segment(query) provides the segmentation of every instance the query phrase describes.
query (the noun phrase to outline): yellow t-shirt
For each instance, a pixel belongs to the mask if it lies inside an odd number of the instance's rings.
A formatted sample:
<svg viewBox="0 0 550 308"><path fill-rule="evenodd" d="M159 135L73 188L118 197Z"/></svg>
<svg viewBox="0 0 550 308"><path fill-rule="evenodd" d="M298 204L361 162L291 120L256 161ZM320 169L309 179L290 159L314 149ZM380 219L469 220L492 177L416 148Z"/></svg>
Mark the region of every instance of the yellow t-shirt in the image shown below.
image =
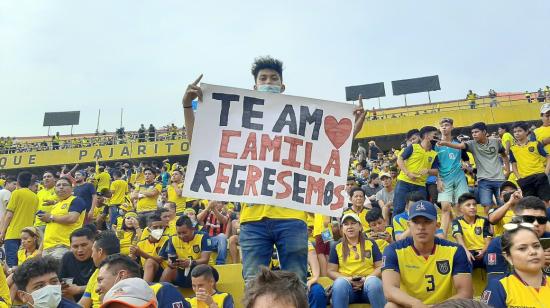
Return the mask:
<svg viewBox="0 0 550 308"><path fill-rule="evenodd" d="M47 224L44 234L43 248L46 249L60 245L70 247L70 242L69 235L75 230L82 227L86 212L86 206L83 200L74 196L71 196L66 199L61 201L54 205L50 214L57 217L66 215L70 212L75 212L79 213L79 218L75 223L69 224L62 224L55 222L51 222Z"/></svg>
<svg viewBox="0 0 550 308"><path fill-rule="evenodd" d="M536 140L542 143L544 139L549 138L550 138L550 126L540 126L534 130L534 132ZM544 146L545 151L548 153L550 153L550 144L548 144Z"/></svg>
<svg viewBox="0 0 550 308"><path fill-rule="evenodd" d="M375 262L382 261L382 255L377 245L373 240L367 239L364 244L364 257L362 260L360 245L358 244L354 246L348 244L349 253L346 259L344 261L343 252L343 244L341 241L331 250L329 258L329 263L338 265L338 272L348 277L357 276L362 276L364 277L369 275L375 270Z"/></svg>
<svg viewBox="0 0 550 308"><path fill-rule="evenodd" d="M37 195L28 188L21 188L13 191L9 202L7 206L7 211L13 212L13 217L6 231L5 239L20 239L21 231L23 228L33 226L35 217L37 210L39 201Z"/></svg>
<svg viewBox="0 0 550 308"><path fill-rule="evenodd" d="M119 238L120 246L120 254L127 255L131 254L130 253L130 247L135 243L136 245L139 240L140 236L141 235L137 232L132 230L124 230L120 229L116 231L117 237Z"/></svg>
<svg viewBox="0 0 550 308"><path fill-rule="evenodd" d="M108 189L110 188L111 180L109 173L104 171L105 172L97 173L95 177L97 181L97 191L100 192L104 189Z"/></svg>
<svg viewBox="0 0 550 308"><path fill-rule="evenodd" d="M212 295L213 302L217 304L217 307L233 307L233 301L232 296L227 293L216 291L216 293ZM190 304L192 308L205 308L207 307L206 303L202 302L199 302L196 297L191 297L193 298L186 298L186 301Z"/></svg>
<svg viewBox="0 0 550 308"><path fill-rule="evenodd" d="M139 241L137 245L140 250L152 256L159 256L159 254L165 243L168 241L169 237L163 235L159 240L158 242L154 243L150 242L148 238ZM140 258L141 264L143 266L145 266L145 263L147 259L143 258ZM161 263L161 267L164 268L167 266L167 262L165 261Z"/></svg>
<svg viewBox="0 0 550 308"><path fill-rule="evenodd" d="M484 248L485 244L485 238L491 237L489 221L484 217L476 216L475 222L473 224L469 224L462 216L453 220L452 225L452 233L455 238L458 233L462 236L465 245L468 250L480 250Z"/></svg>
<svg viewBox="0 0 550 308"><path fill-rule="evenodd" d="M110 199L110 203L114 205L119 205L125 202L125 198L127 193L128 193L128 185L126 181L122 180L119 179L112 182L110 186L110 190L112 191L112 195Z"/></svg>
<svg viewBox="0 0 550 308"><path fill-rule="evenodd" d="M510 147L515 144L514 139L514 138L511 133L505 132L507 133L504 133L501 139L502 146L505 150L506 148L506 143L508 142L510 143Z"/></svg>
<svg viewBox="0 0 550 308"><path fill-rule="evenodd" d="M320 214L314 214L314 218L313 225L314 225L312 234L314 237L321 234L324 230L328 229L331 234L332 234L332 230L330 222L330 220L327 227L324 226L325 219L330 219L330 217Z"/></svg>
<svg viewBox="0 0 550 308"><path fill-rule="evenodd" d="M419 175L415 180L409 178L402 170L398 176L398 180L406 182L412 184L420 186L425 186L428 175L420 175L420 170L437 168L437 152L431 150L427 151L419 144L413 144L408 147L401 153L401 157L403 158L406 169L411 173L414 173Z"/></svg>
<svg viewBox="0 0 550 308"><path fill-rule="evenodd" d="M493 231L494 237L500 236L503 234L504 230L504 225L510 222L515 215L513 211L512 210L508 210L500 221L493 225ZM494 210L496 209L491 209L489 212L489 216Z"/></svg>
<svg viewBox="0 0 550 308"><path fill-rule="evenodd" d="M548 154L544 149L542 144L536 141L532 141L522 145L513 145L510 149L510 161L513 165L515 162L519 174L521 178L524 178L536 174L545 173L546 162L546 158Z"/></svg>
<svg viewBox="0 0 550 308"><path fill-rule="evenodd" d="M57 196L55 192L55 188L53 187L50 189L45 189L45 188L38 191L37 196L39 200L38 206L38 210L40 210L46 213L50 213L53 207L53 205L48 205L44 204L44 202L49 201L56 201L57 203ZM42 221L37 217L36 216L34 223L35 226L44 226L47 224L46 223Z"/></svg>
<svg viewBox="0 0 550 308"><path fill-rule="evenodd" d="M25 249L20 249L17 254L18 258L18 266L22 265L24 262L38 255L39 251L37 248L32 254L27 256L26 251Z"/></svg>
<svg viewBox="0 0 550 308"><path fill-rule="evenodd" d="M307 224L307 213L303 211L295 210L286 208L263 204L243 204L241 211L240 221L242 223L259 221L265 218L274 219L297 219L302 221Z"/></svg>
<svg viewBox="0 0 550 308"><path fill-rule="evenodd" d="M144 197L138 200L136 210L138 213L142 212L153 211L157 209L157 199L159 195L153 197ZM139 185L136 189L139 193L148 192L153 191L151 190L156 190L160 193L162 190L162 184L150 183L152 184L147 184Z"/></svg>
<svg viewBox="0 0 550 308"><path fill-rule="evenodd" d="M84 293L82 297L85 298L90 298L92 302L92 308L99 308L101 304L99 297L99 295L96 291L97 287L97 278L99 270L100 269L96 269L90 278L87 285Z"/></svg>
<svg viewBox="0 0 550 308"><path fill-rule="evenodd" d="M167 200L170 202L174 202L176 205L176 213L181 213L185 210L187 198L182 196L176 192L175 188L171 185L167 185ZM183 183L181 183L176 186L180 189L184 188L183 187Z"/></svg>
<svg viewBox="0 0 550 308"><path fill-rule="evenodd" d="M368 209L363 207L361 211L359 212L354 211L352 207L348 208L349 209L344 210L342 216L349 213L353 213L357 214L361 221L361 224L363 228L363 232L368 232L370 229L370 227L367 221L366 220L366 214L367 214L369 210Z"/></svg>
<svg viewBox="0 0 550 308"><path fill-rule="evenodd" d="M6 303L6 307L11 307L11 303L10 290L8 286L6 277L3 270L1 268L0 270L0 303L2 302Z"/></svg>

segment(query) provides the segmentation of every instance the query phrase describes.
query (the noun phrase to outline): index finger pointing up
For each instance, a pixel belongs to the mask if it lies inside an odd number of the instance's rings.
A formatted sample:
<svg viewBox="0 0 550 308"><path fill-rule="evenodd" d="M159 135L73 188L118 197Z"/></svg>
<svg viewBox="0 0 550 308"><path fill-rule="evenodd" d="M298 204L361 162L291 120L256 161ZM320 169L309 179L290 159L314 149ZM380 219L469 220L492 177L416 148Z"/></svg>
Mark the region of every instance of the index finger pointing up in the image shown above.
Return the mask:
<svg viewBox="0 0 550 308"><path fill-rule="evenodd" d="M200 74L198 78L193 82L193 85L198 85L198 84L202 78L203 76L203 74Z"/></svg>

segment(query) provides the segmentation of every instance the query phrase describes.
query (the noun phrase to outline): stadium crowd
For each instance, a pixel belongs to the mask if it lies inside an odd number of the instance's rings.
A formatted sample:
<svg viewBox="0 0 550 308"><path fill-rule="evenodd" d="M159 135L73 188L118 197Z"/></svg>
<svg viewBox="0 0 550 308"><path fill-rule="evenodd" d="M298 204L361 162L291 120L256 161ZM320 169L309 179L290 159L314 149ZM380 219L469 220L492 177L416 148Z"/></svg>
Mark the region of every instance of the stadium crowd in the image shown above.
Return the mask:
<svg viewBox="0 0 550 308"><path fill-rule="evenodd" d="M91 167L47 171L40 175L22 171L17 177L5 176L0 183L0 244L3 248L0 276L0 307L21 306L38 307L232 307L237 304L233 296L217 288L221 268L227 263L242 264L242 273L246 286L242 304L246 307L347 307L353 303L368 303L373 307L544 307L550 306L550 282L546 279L550 262L550 209L550 104L542 104L540 112L543 125L533 130L529 124L519 121L510 127L501 126L497 135L491 135L484 123L472 123L470 136L454 136L453 118L441 118L438 127L426 126L408 132L402 148L384 152L373 141L360 145L351 157L346 186L349 202L341 217L336 218L268 205L202 200L187 197L182 193L186 167L170 160L132 165L122 162L109 165L99 161ZM257 91L284 92L281 61L267 57L256 59L252 69ZM191 101L201 98L200 77L187 87L182 101L189 139L193 136L194 117ZM482 270L486 284L484 292L474 299L472 271ZM362 127L367 113L359 106L354 112L357 127Z"/></svg>

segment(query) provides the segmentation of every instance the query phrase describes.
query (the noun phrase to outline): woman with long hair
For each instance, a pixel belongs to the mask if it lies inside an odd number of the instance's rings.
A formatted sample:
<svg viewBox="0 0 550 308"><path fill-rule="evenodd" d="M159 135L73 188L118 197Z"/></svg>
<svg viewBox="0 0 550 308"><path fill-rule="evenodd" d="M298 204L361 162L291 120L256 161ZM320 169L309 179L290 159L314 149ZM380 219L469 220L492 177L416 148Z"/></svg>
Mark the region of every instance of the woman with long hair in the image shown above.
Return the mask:
<svg viewBox="0 0 550 308"><path fill-rule="evenodd" d="M336 308L347 307L352 303L370 303L373 308L383 307L386 303L382 287L382 282L380 278L381 273L382 259L381 253L376 243L372 240L366 238L363 232L360 218L354 213L347 213L341 218L342 228L342 240L331 249L328 266L328 276L335 281L332 287L332 307Z"/></svg>

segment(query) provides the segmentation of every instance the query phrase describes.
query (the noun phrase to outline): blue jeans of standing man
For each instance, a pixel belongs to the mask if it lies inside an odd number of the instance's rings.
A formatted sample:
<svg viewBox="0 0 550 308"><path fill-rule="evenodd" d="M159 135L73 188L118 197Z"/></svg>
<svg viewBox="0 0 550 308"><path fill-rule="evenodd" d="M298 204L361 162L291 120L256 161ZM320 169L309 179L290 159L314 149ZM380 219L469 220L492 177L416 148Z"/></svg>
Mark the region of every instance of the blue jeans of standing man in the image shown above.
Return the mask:
<svg viewBox="0 0 550 308"><path fill-rule="evenodd" d="M500 202L500 187L503 182L498 180L494 181L483 179L478 180L479 199L479 203L485 207L494 205L493 198L494 197L498 206Z"/></svg>
<svg viewBox="0 0 550 308"><path fill-rule="evenodd" d="M383 293L382 282L378 277L370 276L364 282L363 287L361 291L354 291L350 282L344 278L337 278L334 283L332 289L332 308L343 308L348 306L353 303L370 303L373 308L381 308L385 306L386 300Z"/></svg>
<svg viewBox="0 0 550 308"><path fill-rule="evenodd" d="M21 239L8 239L4 241L4 247L6 255L6 263L10 268L18 265L18 256L17 254L21 243Z"/></svg>
<svg viewBox="0 0 550 308"><path fill-rule="evenodd" d="M427 200L426 191L426 187L409 183L404 181L398 180L394 191L393 212L393 217L401 213L405 210L407 199L409 193L418 191L424 195L424 200Z"/></svg>
<svg viewBox="0 0 550 308"><path fill-rule="evenodd" d="M218 255L217 256L216 261L216 265L221 265L225 264L227 255L227 251L228 241L227 236L223 233L221 233L215 236L211 237L210 236L212 248L217 250Z"/></svg>
<svg viewBox="0 0 550 308"><path fill-rule="evenodd" d="M281 269L296 273L305 285L306 281L307 267L307 243L308 239L307 232L307 225L302 220L296 219L264 219L259 221L243 223L240 228L239 242L241 246L243 263L243 277L246 283L252 280L259 271L260 266L264 266L268 267L271 261L274 245L276 246L279 256Z"/></svg>

